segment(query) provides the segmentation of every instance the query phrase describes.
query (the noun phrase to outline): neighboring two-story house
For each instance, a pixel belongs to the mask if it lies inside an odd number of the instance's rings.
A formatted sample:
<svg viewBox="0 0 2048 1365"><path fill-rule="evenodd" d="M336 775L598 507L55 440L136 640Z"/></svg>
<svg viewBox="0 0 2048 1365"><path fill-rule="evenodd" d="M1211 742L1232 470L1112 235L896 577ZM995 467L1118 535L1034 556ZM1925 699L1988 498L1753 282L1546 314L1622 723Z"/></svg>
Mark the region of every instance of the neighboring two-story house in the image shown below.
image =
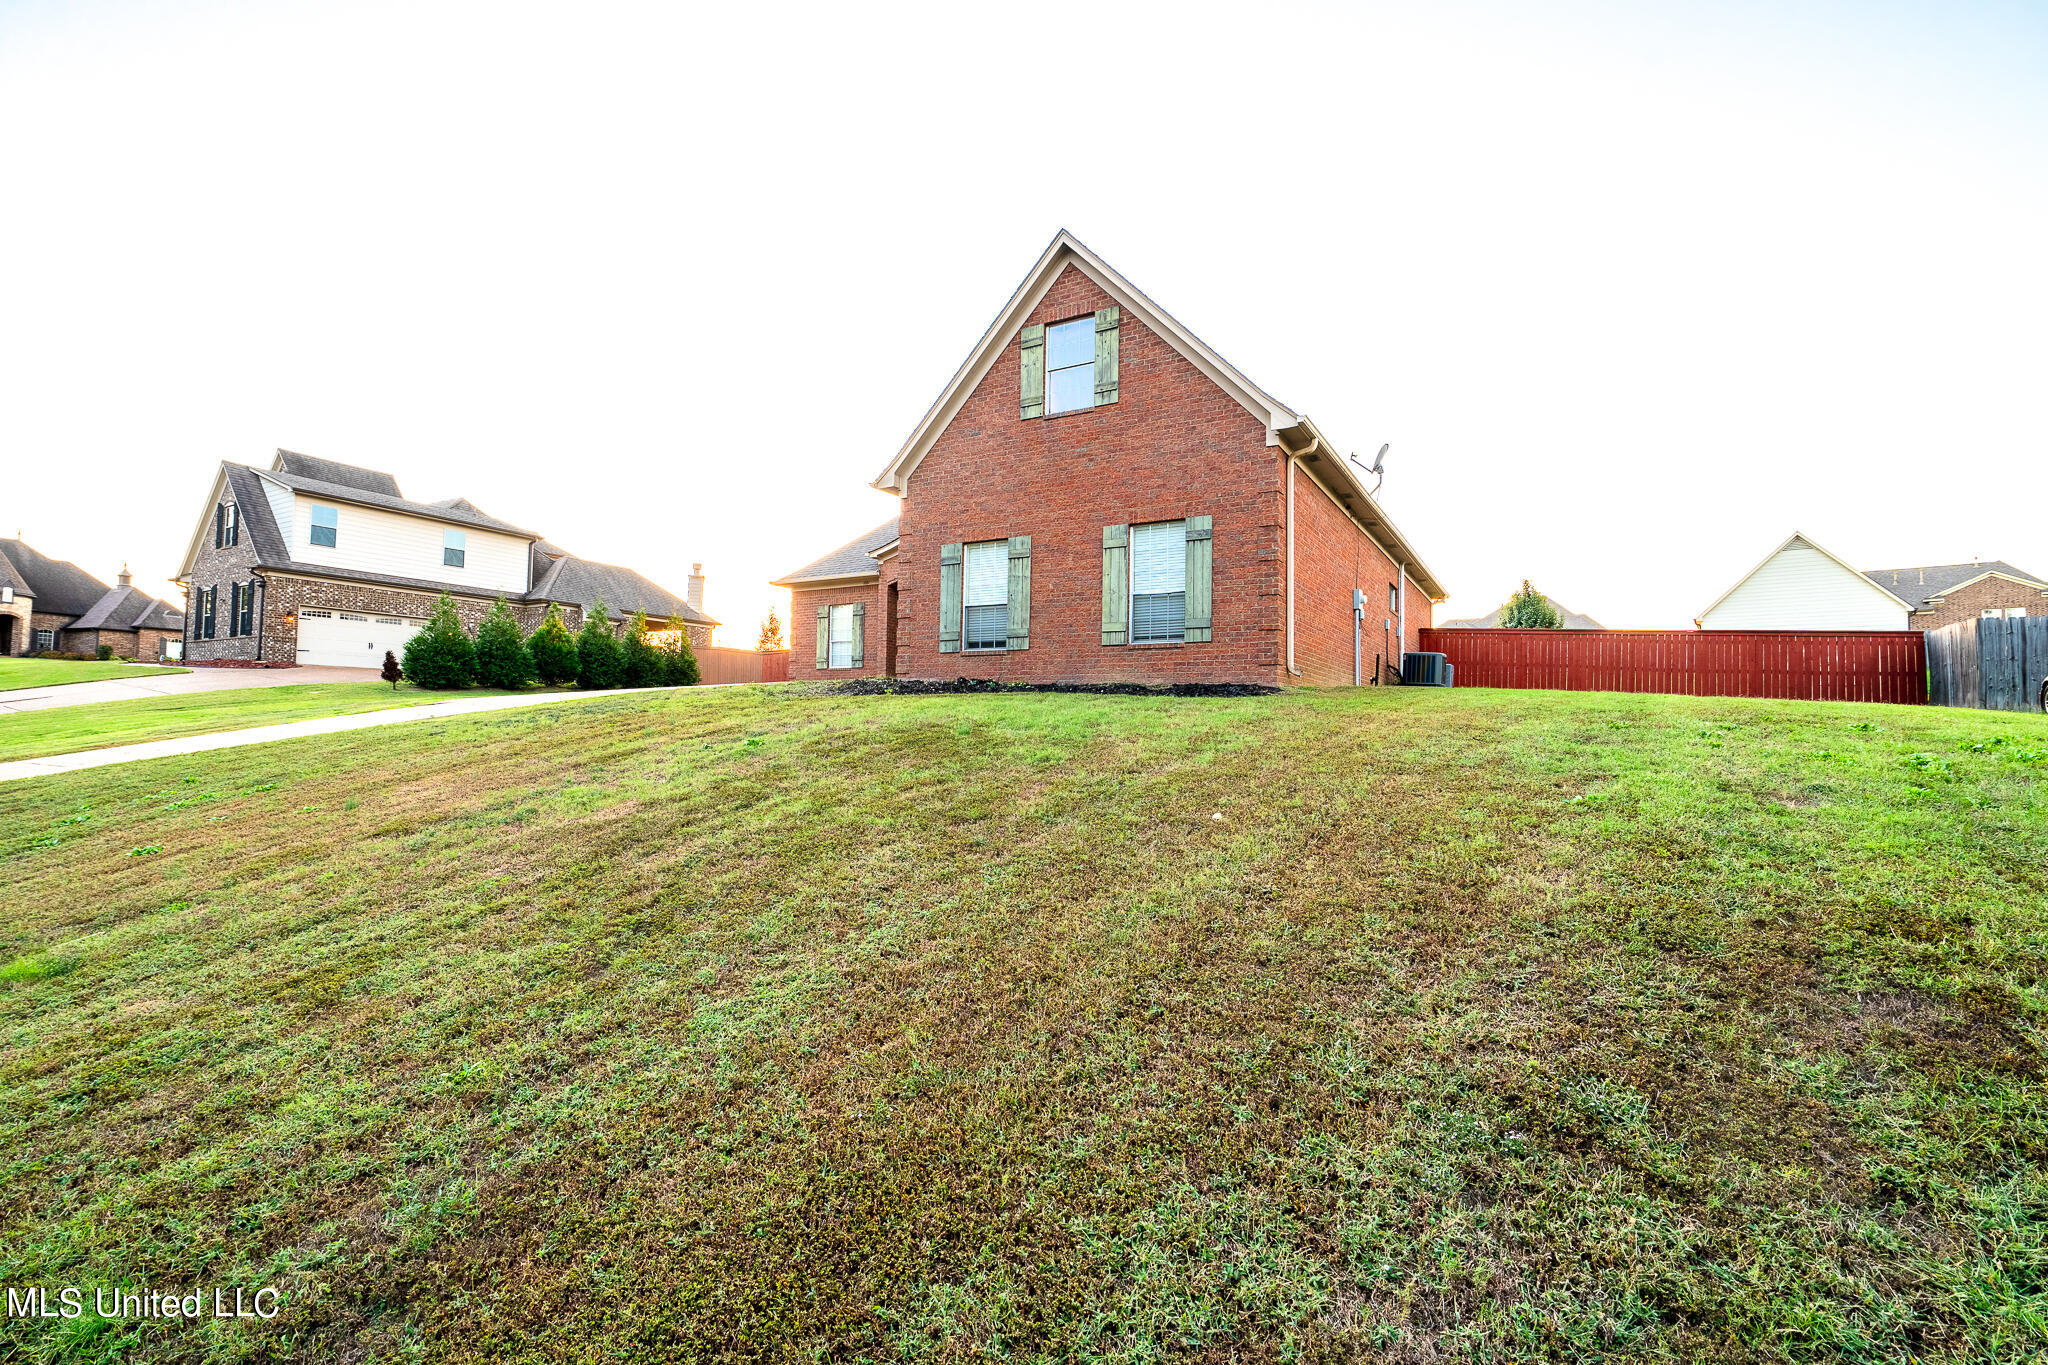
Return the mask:
<svg viewBox="0 0 2048 1365"><path fill-rule="evenodd" d="M616 622L644 610L653 629L684 629L695 646L709 645L715 621L702 612L703 575L693 572L687 597L679 597L628 568L576 558L532 532L491 517L463 498L426 503L407 500L390 474L280 450L269 470L224 461L220 465L176 581L186 589L185 656L188 662L378 667L386 650L401 652L445 591L453 597L464 624L472 630L500 596L529 631L555 603L573 631L599 598Z"/></svg>
<svg viewBox="0 0 2048 1365"><path fill-rule="evenodd" d="M833 678L863 675L1039 681L1186 681L1337 685L1391 677L1445 591L1345 459L1310 419L1259 388L1064 230L1060 232L874 486L899 498L898 516L776 583L791 590L792 678Z"/></svg>
<svg viewBox="0 0 2048 1365"><path fill-rule="evenodd" d="M0 540L0 655L18 656L49 651L93 655L104 646L114 657L147 662L175 656L182 623L174 608L132 586L131 575L125 563L112 588L69 561L53 560L19 540Z"/></svg>

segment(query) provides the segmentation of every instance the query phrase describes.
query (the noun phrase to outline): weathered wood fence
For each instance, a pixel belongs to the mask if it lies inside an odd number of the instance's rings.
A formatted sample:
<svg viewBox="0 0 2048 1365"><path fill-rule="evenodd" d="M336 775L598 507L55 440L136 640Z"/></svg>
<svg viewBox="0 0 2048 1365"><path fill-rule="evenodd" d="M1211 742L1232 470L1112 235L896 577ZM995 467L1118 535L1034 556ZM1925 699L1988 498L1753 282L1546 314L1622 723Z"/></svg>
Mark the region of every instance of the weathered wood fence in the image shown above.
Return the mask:
<svg viewBox="0 0 2048 1365"><path fill-rule="evenodd" d="M1444 653L1453 666L1455 686L1632 692L1922 704L1928 700L1925 637L1918 631L1695 631L1425 629L1421 633L1421 650Z"/></svg>
<svg viewBox="0 0 2048 1365"><path fill-rule="evenodd" d="M787 681L789 677L789 651L755 651L713 646L695 650L700 667L700 683L707 684L773 682Z"/></svg>
<svg viewBox="0 0 2048 1365"><path fill-rule="evenodd" d="M2048 617L2004 618L1967 619L1926 633L1932 703L1965 708L2028 711L2038 709L2044 677L2048 677Z"/></svg>

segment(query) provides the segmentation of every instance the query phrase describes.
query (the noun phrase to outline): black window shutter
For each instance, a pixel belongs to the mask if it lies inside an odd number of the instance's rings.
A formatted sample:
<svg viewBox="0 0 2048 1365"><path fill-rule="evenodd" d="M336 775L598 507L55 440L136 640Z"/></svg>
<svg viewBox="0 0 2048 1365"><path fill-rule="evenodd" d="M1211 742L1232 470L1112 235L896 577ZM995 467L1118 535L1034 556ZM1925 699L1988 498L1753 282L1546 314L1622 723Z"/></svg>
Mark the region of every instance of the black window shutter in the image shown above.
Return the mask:
<svg viewBox="0 0 2048 1365"><path fill-rule="evenodd" d="M214 548L221 548L223 544L225 509L225 504L217 504L214 526Z"/></svg>

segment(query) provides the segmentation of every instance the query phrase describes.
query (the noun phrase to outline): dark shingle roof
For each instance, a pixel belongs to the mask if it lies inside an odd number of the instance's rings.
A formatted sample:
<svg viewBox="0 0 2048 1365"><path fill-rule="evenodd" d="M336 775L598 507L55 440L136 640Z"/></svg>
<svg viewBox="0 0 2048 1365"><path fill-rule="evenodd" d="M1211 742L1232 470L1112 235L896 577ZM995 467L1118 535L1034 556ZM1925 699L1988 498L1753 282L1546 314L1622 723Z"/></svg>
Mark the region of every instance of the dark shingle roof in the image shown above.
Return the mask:
<svg viewBox="0 0 2048 1365"><path fill-rule="evenodd" d="M898 519L893 518L819 559L772 582L773 586L796 586L806 582L849 578L878 573L879 567L872 553L896 539L898 534Z"/></svg>
<svg viewBox="0 0 2048 1365"><path fill-rule="evenodd" d="M1915 611L1926 609L1930 599L1986 573L1998 572L2036 583L2045 581L2002 560L1961 564L1923 566L1865 571L1865 576L1909 603Z"/></svg>
<svg viewBox="0 0 2048 1365"><path fill-rule="evenodd" d="M79 616L90 610L108 591L108 586L74 564L50 559L19 540L0 540L0 555L4 555L35 601L36 611L65 616Z"/></svg>
<svg viewBox="0 0 2048 1365"><path fill-rule="evenodd" d="M273 471L397 499L404 498L394 477L390 474L328 460L280 448L276 454Z"/></svg>
<svg viewBox="0 0 2048 1365"><path fill-rule="evenodd" d="M694 624L715 625L720 623L689 606L688 602L629 568L589 561L562 552L528 596L528 600L573 603L588 611L600 597L613 617L644 611L650 616L682 620Z"/></svg>
<svg viewBox="0 0 2048 1365"><path fill-rule="evenodd" d="M265 471L264 476L311 496L428 517L432 519L533 538L537 534L484 514L465 500L457 498L435 503L420 503L393 496L280 471Z"/></svg>
<svg viewBox="0 0 2048 1365"><path fill-rule="evenodd" d="M0 587L12 588L18 595L33 597L33 590L25 579L14 567L3 552L0 552Z"/></svg>
<svg viewBox="0 0 2048 1365"><path fill-rule="evenodd" d="M182 625L182 615L166 604L136 588L118 586L108 590L95 605L66 628L78 630L94 629L124 631L145 627L159 629L175 629Z"/></svg>
<svg viewBox="0 0 2048 1365"><path fill-rule="evenodd" d="M1607 628L1589 616L1574 612L1546 595L1544 600L1559 613L1563 628L1601 630ZM1499 617L1509 604L1505 603L1485 617L1441 622L1438 628L1451 629L1473 629L1498 628Z"/></svg>

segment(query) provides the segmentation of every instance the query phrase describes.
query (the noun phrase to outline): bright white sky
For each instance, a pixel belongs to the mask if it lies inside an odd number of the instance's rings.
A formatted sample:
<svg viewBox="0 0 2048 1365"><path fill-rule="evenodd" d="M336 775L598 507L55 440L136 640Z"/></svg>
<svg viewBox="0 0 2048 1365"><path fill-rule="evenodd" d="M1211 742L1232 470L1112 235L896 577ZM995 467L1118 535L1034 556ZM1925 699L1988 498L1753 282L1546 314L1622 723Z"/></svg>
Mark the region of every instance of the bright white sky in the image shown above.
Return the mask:
<svg viewBox="0 0 2048 1365"><path fill-rule="evenodd" d="M1610 625L1682 625L1796 527L1865 568L2000 557L2048 574L2048 11L2038 3L1791 3L1095 7L1020 23L1016 7L936 8L452 4L2 3L0 43L0 529L110 579L123 559L165 596L219 459L265 465L278 445L393 472L413 498L461 496L590 557L629 563L677 591L700 559L723 643L748 644L782 574L893 514L894 500L867 488L1057 228L1066 225L1248 373L1363 456L1391 441L1383 501L1469 616L1497 605L1522 577Z"/></svg>

